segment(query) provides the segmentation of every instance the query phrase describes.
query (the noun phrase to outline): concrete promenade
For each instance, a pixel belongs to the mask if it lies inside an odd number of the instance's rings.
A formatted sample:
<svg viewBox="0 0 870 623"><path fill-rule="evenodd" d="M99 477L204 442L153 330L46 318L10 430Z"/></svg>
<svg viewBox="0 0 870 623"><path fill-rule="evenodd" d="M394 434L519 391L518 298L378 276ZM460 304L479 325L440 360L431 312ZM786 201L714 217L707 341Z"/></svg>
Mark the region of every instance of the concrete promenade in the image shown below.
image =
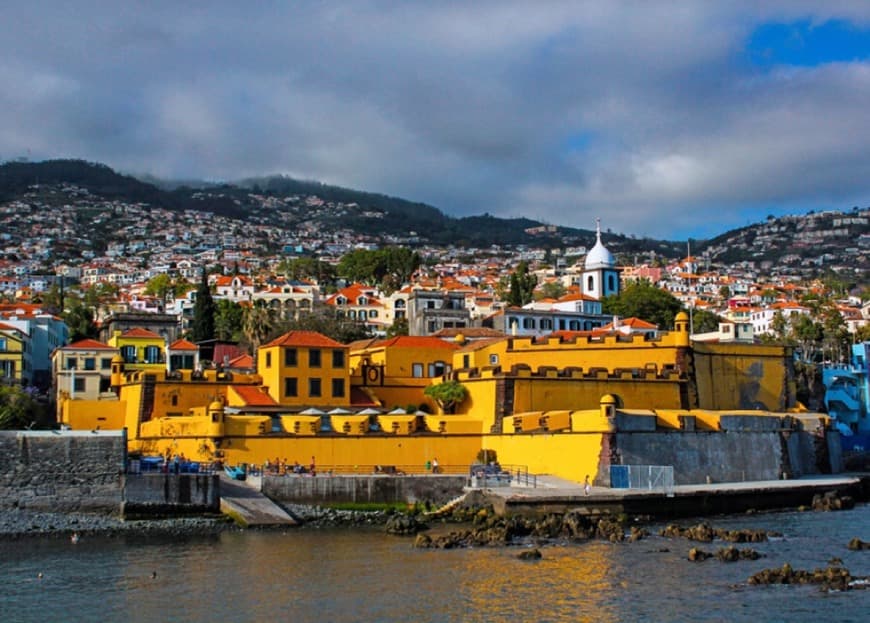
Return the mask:
<svg viewBox="0 0 870 623"><path fill-rule="evenodd" d="M659 517L685 517L746 512L752 510L784 509L810 505L815 495L835 491L842 495L850 495L857 501L867 501L870 490L870 474L840 474L808 477L792 480L778 480L682 485L675 486L669 493L660 487L655 489L623 489L592 487L590 494L586 496L582 484L549 476L537 476L537 487L495 487L483 490L498 513L536 514L574 510L590 514L621 513Z"/></svg>

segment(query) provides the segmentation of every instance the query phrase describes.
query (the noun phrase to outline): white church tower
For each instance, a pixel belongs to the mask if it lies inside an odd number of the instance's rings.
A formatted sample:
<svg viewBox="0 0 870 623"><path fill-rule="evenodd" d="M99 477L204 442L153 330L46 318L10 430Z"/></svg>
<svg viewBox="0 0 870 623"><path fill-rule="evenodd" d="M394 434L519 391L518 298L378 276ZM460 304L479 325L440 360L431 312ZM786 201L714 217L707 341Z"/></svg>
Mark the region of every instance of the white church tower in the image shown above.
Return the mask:
<svg viewBox="0 0 870 623"><path fill-rule="evenodd" d="M582 294L599 300L606 296L619 294L620 288L620 281L615 259L611 252L603 245L601 238L600 219L596 219L596 243L586 256L582 281Z"/></svg>

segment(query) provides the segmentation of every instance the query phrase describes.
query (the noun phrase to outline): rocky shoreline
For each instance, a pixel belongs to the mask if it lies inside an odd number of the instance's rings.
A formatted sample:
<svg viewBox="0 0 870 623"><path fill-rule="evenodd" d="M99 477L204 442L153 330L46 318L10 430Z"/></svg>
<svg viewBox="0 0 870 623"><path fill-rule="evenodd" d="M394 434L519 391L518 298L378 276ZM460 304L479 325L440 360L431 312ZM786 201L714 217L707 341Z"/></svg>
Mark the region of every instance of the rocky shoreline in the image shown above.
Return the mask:
<svg viewBox="0 0 870 623"><path fill-rule="evenodd" d="M0 540L12 540L33 537L42 537L53 538L77 536L164 535L186 536L216 534L228 530L238 529L225 516L193 516L153 519L126 520L116 516L100 514L47 512L15 509L0 512Z"/></svg>
<svg viewBox="0 0 870 623"><path fill-rule="evenodd" d="M0 511L0 541L32 537L67 538L75 534L82 536L158 535L179 536L212 535L227 531L243 530L225 515L196 515L156 518L125 519L115 515L66 512L49 512L18 509ZM366 511L338 510L318 506L286 505L285 509L300 523L300 528L319 529L338 527L382 527L394 513L383 511Z"/></svg>

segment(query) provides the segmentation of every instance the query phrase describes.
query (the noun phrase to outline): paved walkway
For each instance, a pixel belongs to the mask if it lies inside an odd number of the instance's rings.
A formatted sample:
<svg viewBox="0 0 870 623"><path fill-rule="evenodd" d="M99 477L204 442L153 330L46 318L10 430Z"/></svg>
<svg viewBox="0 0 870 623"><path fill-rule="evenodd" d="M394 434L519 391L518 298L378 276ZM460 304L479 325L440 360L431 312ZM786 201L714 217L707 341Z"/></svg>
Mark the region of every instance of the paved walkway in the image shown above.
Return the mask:
<svg viewBox="0 0 870 623"><path fill-rule="evenodd" d="M289 514L259 491L259 478L250 477L245 481L236 481L221 473L220 478L221 510L225 513L240 518L246 527L286 525L294 525L298 523Z"/></svg>
<svg viewBox="0 0 870 623"><path fill-rule="evenodd" d="M593 486L589 496L585 495L582 483L547 475L537 475L537 487L512 486L508 487L495 487L487 489L488 493L507 498L588 498L590 501L655 495L660 496L666 494L662 487L647 489L642 488L622 489ZM861 480L861 475L849 474L808 476L797 479L679 485L673 487L674 496L695 495L705 493L717 494L759 491L792 490L797 488L816 489L833 489L855 485Z"/></svg>

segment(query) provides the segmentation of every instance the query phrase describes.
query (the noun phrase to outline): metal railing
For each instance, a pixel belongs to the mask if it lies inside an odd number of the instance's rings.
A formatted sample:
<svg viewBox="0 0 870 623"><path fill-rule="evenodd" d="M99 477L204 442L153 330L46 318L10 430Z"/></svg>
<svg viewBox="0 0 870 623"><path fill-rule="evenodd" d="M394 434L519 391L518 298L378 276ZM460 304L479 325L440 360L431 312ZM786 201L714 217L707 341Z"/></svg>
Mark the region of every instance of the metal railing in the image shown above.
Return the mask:
<svg viewBox="0 0 870 623"><path fill-rule="evenodd" d="M527 466L491 464L487 465L481 464L474 464L468 467L469 481L469 486L473 488L486 488L512 486L537 487L537 475L529 472Z"/></svg>
<svg viewBox="0 0 870 623"><path fill-rule="evenodd" d="M611 488L646 489L651 491L660 489L669 497L674 496L674 466L632 465L611 465L610 472Z"/></svg>

